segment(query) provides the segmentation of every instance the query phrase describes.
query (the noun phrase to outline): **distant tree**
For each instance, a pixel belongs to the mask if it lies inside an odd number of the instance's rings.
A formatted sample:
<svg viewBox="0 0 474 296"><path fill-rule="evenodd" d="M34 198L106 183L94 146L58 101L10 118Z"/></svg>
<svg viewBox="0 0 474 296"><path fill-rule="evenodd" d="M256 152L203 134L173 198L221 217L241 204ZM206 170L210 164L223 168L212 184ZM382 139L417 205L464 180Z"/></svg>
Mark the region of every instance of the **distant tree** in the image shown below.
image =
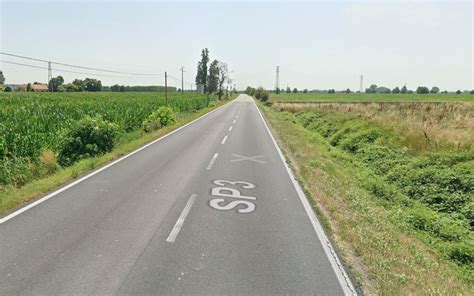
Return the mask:
<svg viewBox="0 0 474 296"><path fill-rule="evenodd" d="M401 90L400 92L403 94L406 94L408 91L406 86L404 85Z"/></svg>
<svg viewBox="0 0 474 296"><path fill-rule="evenodd" d="M79 87L76 85L72 83L69 83L65 85L65 91L68 92L77 92L81 91Z"/></svg>
<svg viewBox="0 0 474 296"><path fill-rule="evenodd" d="M116 84L114 86L113 84L110 88L111 91L114 92L119 92L120 90L120 85Z"/></svg>
<svg viewBox="0 0 474 296"><path fill-rule="evenodd" d="M91 78L87 78L83 81L84 89L84 90L90 92L94 92L101 91L102 89L102 85L101 81L96 79Z"/></svg>
<svg viewBox="0 0 474 296"><path fill-rule="evenodd" d="M471 89L470 94L474 94L474 90L472 90Z"/></svg>
<svg viewBox="0 0 474 296"><path fill-rule="evenodd" d="M294 88L293 91L293 93L298 93L298 89L296 88Z"/></svg>
<svg viewBox="0 0 474 296"><path fill-rule="evenodd" d="M377 85L376 84L372 84L367 90L366 88L366 93L376 93L377 89Z"/></svg>
<svg viewBox="0 0 474 296"><path fill-rule="evenodd" d="M287 87L286 89L286 93L291 93L291 91L290 87Z"/></svg>
<svg viewBox="0 0 474 296"><path fill-rule="evenodd" d="M79 91L83 91L85 90L84 81L79 79L76 79L71 83L77 86L78 90Z"/></svg>
<svg viewBox="0 0 474 296"><path fill-rule="evenodd" d="M417 94L428 94L429 92L429 91L428 87L422 86L418 86L416 90Z"/></svg>
<svg viewBox="0 0 474 296"><path fill-rule="evenodd" d="M12 92L13 90L11 86L6 86L4 90L4 92Z"/></svg>
<svg viewBox="0 0 474 296"><path fill-rule="evenodd" d="M208 79L208 72L209 54L209 50L206 48L202 50L201 55L201 59L198 63L196 78L195 79L196 85L204 85L204 92L208 91L207 87Z"/></svg>
<svg viewBox="0 0 474 296"><path fill-rule="evenodd" d="M58 76L54 78L53 78L49 81L48 86L49 91L57 92L60 85L61 86L64 82L64 80L62 76Z"/></svg>
<svg viewBox="0 0 474 296"><path fill-rule="evenodd" d="M400 92L400 88L399 87L395 87L392 91L393 94L399 94Z"/></svg>
<svg viewBox="0 0 474 296"><path fill-rule="evenodd" d="M376 88L376 93L389 94L391 93L391 90L389 88L382 86Z"/></svg>
<svg viewBox="0 0 474 296"><path fill-rule="evenodd" d="M345 93L349 93L347 94L351 93L351 91L348 87L345 91Z"/></svg>
<svg viewBox="0 0 474 296"><path fill-rule="evenodd" d="M461 90L457 90L456 93L457 94L461 94Z"/></svg>
<svg viewBox="0 0 474 296"><path fill-rule="evenodd" d="M218 64L218 96L219 100L221 100L223 93L224 88L224 84L228 77L228 68L226 63L220 62Z"/></svg>
<svg viewBox="0 0 474 296"><path fill-rule="evenodd" d="M334 94L335 93L335 89L329 89L328 92L328 94Z"/></svg>
<svg viewBox="0 0 474 296"><path fill-rule="evenodd" d="M304 93L308 93L308 89L304 89L303 92Z"/></svg>
<svg viewBox="0 0 474 296"><path fill-rule="evenodd" d="M215 60L210 64L209 68L208 83L207 87L209 93L213 93L217 92L218 88L219 78L219 60Z"/></svg>
<svg viewBox="0 0 474 296"><path fill-rule="evenodd" d="M407 94L412 94L415 92L413 90L409 90L408 89Z"/></svg>
<svg viewBox="0 0 474 296"><path fill-rule="evenodd" d="M30 83L28 83L26 89L27 92L31 92L32 90L32 84Z"/></svg>
<svg viewBox="0 0 474 296"><path fill-rule="evenodd" d="M64 85L60 85L59 87L58 85L57 91L60 92L65 92L65 88Z"/></svg>
<svg viewBox="0 0 474 296"><path fill-rule="evenodd" d="M277 87L275 92L277 93L275 94L280 94L280 88Z"/></svg>
<svg viewBox="0 0 474 296"><path fill-rule="evenodd" d="M438 87L434 86L433 86L430 91L430 93L437 94L435 93L439 93L440 89Z"/></svg>

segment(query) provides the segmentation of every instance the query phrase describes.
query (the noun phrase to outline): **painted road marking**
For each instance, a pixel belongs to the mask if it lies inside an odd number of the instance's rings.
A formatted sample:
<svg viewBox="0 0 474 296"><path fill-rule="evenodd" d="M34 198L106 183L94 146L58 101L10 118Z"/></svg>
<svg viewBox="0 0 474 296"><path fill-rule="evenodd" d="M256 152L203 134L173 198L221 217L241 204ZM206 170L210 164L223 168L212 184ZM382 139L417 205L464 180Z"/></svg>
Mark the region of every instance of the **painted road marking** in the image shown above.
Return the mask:
<svg viewBox="0 0 474 296"><path fill-rule="evenodd" d="M215 153L209 163L206 169L209 170L211 169L215 162L218 156L218 153Z"/></svg>
<svg viewBox="0 0 474 296"><path fill-rule="evenodd" d="M233 124L237 123L236 122L236 120L233 120Z"/></svg>
<svg viewBox="0 0 474 296"><path fill-rule="evenodd" d="M222 141L221 144L224 144L226 141L228 137L229 136L225 136Z"/></svg>
<svg viewBox="0 0 474 296"><path fill-rule="evenodd" d="M238 207L237 212L241 214L246 214L255 211L255 206L254 202L257 198L252 196L248 196L242 195L240 191L234 188L224 187L228 184L238 187L240 186L244 189L251 189L257 187L253 184L248 182L242 181L215 180L214 184L220 187L213 187L211 191L211 195L217 197L225 197L235 199L229 202L224 198L215 198L210 200L209 204L213 209L222 211L226 211L234 209Z"/></svg>
<svg viewBox="0 0 474 296"><path fill-rule="evenodd" d="M57 195L82 182L105 170L126 159L131 156L164 139L178 132L183 129L225 107L228 107L237 101L233 101L230 103L226 104L211 111L174 130L159 138L141 147L118 159L106 165L67 185L39 199L0 219L0 225L19 215L40 204Z"/></svg>
<svg viewBox="0 0 474 296"><path fill-rule="evenodd" d="M232 156L237 157L237 159L232 159L231 162L246 161L251 161L263 164L267 163L266 162L262 160L257 159L260 158L264 157L264 155L260 155L254 156L249 157L236 154L232 154Z"/></svg>
<svg viewBox="0 0 474 296"><path fill-rule="evenodd" d="M189 199L185 207L181 213L177 221L169 235L166 241L172 243L174 242L181 229L188 214L196 198L196 194L192 194Z"/></svg>
<svg viewBox="0 0 474 296"><path fill-rule="evenodd" d="M227 130L230 132L233 128L233 126L229 126L231 127Z"/></svg>

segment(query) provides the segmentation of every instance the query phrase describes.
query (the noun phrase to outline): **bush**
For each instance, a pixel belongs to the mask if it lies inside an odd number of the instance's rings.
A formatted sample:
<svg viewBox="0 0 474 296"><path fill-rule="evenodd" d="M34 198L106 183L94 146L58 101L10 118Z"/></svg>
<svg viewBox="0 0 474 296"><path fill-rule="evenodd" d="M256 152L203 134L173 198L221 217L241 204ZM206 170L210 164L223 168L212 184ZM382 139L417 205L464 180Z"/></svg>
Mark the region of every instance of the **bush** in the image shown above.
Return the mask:
<svg viewBox="0 0 474 296"><path fill-rule="evenodd" d="M87 116L82 119L74 123L69 130L66 131L63 136L59 148L58 159L61 165L68 166L81 159L93 156L101 155L112 150L117 142L119 134L119 130L118 125L104 120L100 117L93 117Z"/></svg>
<svg viewBox="0 0 474 296"><path fill-rule="evenodd" d="M256 99L261 101L264 102L268 101L269 97L269 93L264 89L261 87L259 87L255 92L254 96L255 94Z"/></svg>
<svg viewBox="0 0 474 296"><path fill-rule="evenodd" d="M143 125L143 130L146 132L150 132L159 129L164 126L167 126L176 122L177 118L176 114L171 107L162 106L159 109L152 113L144 120Z"/></svg>

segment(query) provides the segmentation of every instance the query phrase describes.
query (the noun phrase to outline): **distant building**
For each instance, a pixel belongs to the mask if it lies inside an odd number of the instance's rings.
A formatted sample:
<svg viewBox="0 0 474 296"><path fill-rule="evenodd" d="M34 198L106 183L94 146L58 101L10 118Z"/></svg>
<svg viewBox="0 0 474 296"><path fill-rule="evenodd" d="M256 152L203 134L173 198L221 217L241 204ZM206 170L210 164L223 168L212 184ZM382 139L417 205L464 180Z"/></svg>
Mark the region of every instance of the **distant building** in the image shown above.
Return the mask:
<svg viewBox="0 0 474 296"><path fill-rule="evenodd" d="M43 84L32 84L31 86L31 90L35 92L47 92L49 90L47 85Z"/></svg>
<svg viewBox="0 0 474 296"><path fill-rule="evenodd" d="M0 84L4 84L5 80L5 78L2 71L0 69Z"/></svg>

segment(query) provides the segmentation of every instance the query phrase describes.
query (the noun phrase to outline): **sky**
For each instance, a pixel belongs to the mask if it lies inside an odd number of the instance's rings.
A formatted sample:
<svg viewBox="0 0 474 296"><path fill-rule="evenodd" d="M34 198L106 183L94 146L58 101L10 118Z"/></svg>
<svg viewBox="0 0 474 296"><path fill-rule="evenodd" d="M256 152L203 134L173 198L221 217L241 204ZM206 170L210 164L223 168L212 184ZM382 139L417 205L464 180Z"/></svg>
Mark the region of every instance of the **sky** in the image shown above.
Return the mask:
<svg viewBox="0 0 474 296"><path fill-rule="evenodd" d="M439 86L441 90L474 89L473 28L474 7L471 1L451 1L437 2L417 1L403 2L389 1L273 2L134 2L130 1L114 2L108 1L54 2L48 1L24 2L0 0L0 51L59 62L118 71L162 74L165 70L170 75L169 84L180 87L181 69L184 65L185 88L189 89L194 81L201 50L208 47L211 57L227 63L234 83L241 89L249 85L273 89L276 83L276 66L280 66L280 88L317 89L358 90L362 74L365 89L371 84L389 87L404 86L414 90L418 86ZM47 82L47 70L0 63L7 83ZM164 76L141 78L103 77L96 76L106 85L118 84L133 85L164 85ZM53 76L62 75L67 83L76 78L95 77L91 75L64 73L57 70L69 68L53 65ZM0 60L45 67L47 63L31 61L0 55ZM90 70L81 70L88 73L98 73Z"/></svg>

